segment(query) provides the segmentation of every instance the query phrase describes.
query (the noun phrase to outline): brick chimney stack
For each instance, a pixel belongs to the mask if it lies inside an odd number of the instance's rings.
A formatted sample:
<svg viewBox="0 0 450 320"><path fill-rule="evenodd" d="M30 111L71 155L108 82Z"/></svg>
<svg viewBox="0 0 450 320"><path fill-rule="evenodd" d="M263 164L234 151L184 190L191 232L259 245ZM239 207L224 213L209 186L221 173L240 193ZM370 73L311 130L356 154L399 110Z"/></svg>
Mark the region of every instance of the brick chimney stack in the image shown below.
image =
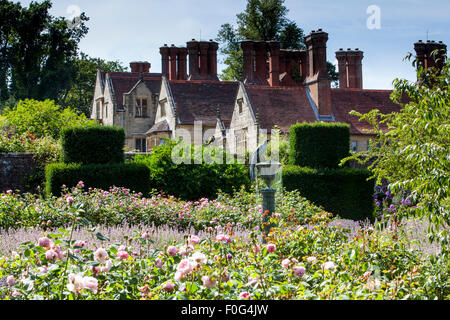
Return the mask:
<svg viewBox="0 0 450 320"><path fill-rule="evenodd" d="M148 62L144 61L142 62L131 62L130 64L130 68L132 73L149 73L150 71L151 64Z"/></svg>
<svg viewBox="0 0 450 320"><path fill-rule="evenodd" d="M218 43L211 40L209 41L197 41L193 40L187 43L187 49L189 56L189 80L218 80L217 73L217 57Z"/></svg>
<svg viewBox="0 0 450 320"><path fill-rule="evenodd" d="M269 85L273 87L274 86L280 86L280 42L276 41L272 41L268 42L269 50L270 53L269 58Z"/></svg>
<svg viewBox="0 0 450 320"><path fill-rule="evenodd" d="M309 88L311 95L318 109L319 115L332 115L331 102L331 84L328 77L326 51L326 43L328 39L328 34L320 29L316 31L312 31L309 35L305 37L305 42L307 46L309 70L305 83Z"/></svg>
<svg viewBox="0 0 450 320"><path fill-rule="evenodd" d="M426 69L431 68L435 68L440 71L443 67L443 66L446 59L447 47L442 41L437 42L428 40L427 42L423 42L420 40L414 44L414 47L418 61L418 65L422 65L421 66Z"/></svg>
<svg viewBox="0 0 450 320"><path fill-rule="evenodd" d="M338 60L339 80L339 87L345 89L352 88L363 89L362 66L363 52L358 49L352 50L351 49L343 50L342 48L336 52L336 59Z"/></svg>
<svg viewBox="0 0 450 320"><path fill-rule="evenodd" d="M187 49L182 47L177 47L172 44L169 48L166 43L164 46L160 48L160 51L162 59L162 74L170 80L187 80Z"/></svg>
<svg viewBox="0 0 450 320"><path fill-rule="evenodd" d="M267 56L268 54L267 49L267 45L265 41L254 41L255 59L255 80L257 84L263 85L267 85L268 74L267 61Z"/></svg>

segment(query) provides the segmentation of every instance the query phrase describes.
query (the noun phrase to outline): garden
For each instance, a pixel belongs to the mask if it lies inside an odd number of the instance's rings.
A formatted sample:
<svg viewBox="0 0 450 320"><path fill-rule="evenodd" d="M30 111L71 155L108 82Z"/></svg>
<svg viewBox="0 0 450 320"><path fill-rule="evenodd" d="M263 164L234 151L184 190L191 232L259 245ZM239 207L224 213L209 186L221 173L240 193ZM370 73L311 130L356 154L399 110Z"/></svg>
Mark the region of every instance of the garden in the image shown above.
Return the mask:
<svg viewBox="0 0 450 320"><path fill-rule="evenodd" d="M381 120L389 124L390 132L376 131L378 141L364 158L382 155L364 171L345 168L347 159L363 159L361 154L348 155L348 145L333 142L338 157L322 162L310 162L315 152L297 151L309 146L301 138L302 132L314 131L348 143L348 125L296 124L291 129L289 162L283 173L284 188L277 190L275 212L264 211L261 193L262 182L250 182L245 165L175 165L168 160L173 144L162 145L150 155L125 161L123 155L123 131L116 128L98 127L83 119L71 126L61 125L56 133L39 135L28 126L29 132L17 132L16 139L26 139L33 146L41 139L55 139L54 158L46 158L45 169L37 177L42 186L37 192L20 193L10 189L0 195L0 298L6 300L365 300L448 300L450 296L448 245L449 206L448 137L448 72L434 80L440 88L432 91L428 86L396 82L397 91L409 94L411 100L398 115L380 115L376 111L360 117L377 129ZM83 138L88 136L103 137L88 158ZM386 190L374 195L372 187L383 179L391 181ZM318 185L326 196L318 197L307 192ZM18 113L8 111L5 123ZM273 226L268 234L263 233L267 225Z"/></svg>

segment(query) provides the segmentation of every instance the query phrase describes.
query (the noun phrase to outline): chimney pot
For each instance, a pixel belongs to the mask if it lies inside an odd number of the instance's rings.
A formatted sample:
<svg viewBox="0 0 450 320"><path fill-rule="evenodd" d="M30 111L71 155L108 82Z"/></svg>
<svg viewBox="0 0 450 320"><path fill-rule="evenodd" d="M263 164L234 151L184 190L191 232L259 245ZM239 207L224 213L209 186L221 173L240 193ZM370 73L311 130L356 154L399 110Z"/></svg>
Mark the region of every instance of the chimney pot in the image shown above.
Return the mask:
<svg viewBox="0 0 450 320"><path fill-rule="evenodd" d="M341 51L343 51L343 48L338 49Z"/></svg>

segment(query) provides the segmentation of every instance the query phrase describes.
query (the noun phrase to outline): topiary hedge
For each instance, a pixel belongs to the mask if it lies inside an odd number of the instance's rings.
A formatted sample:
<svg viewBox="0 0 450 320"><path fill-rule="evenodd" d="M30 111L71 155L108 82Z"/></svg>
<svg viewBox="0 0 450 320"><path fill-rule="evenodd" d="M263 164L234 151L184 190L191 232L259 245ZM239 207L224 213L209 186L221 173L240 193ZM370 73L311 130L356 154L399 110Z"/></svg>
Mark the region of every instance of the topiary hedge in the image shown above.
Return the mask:
<svg viewBox="0 0 450 320"><path fill-rule="evenodd" d="M301 123L291 126L290 131L290 145L289 164L305 167L318 168L338 168L339 161L348 156L350 148L350 125L341 123L320 123Z"/></svg>
<svg viewBox="0 0 450 320"><path fill-rule="evenodd" d="M125 133L123 129L118 127L97 125L86 127L72 127L63 130L61 134L61 144L63 149L62 156L62 162L67 163L97 164L116 163L124 163L124 155Z"/></svg>
<svg viewBox="0 0 450 320"><path fill-rule="evenodd" d="M56 163L46 166L46 192L48 196L54 195L59 196L62 189L62 185L66 185L69 188L76 186L82 180L86 188L91 187L106 190L113 186L120 187L124 187L136 192L142 192L144 195L151 191L151 187L149 177L150 171L145 165L137 164L109 164L101 165L93 164L89 165Z"/></svg>
<svg viewBox="0 0 450 320"><path fill-rule="evenodd" d="M308 168L290 165L283 168L282 174L283 178L283 185L288 191L299 190L300 194L317 205L321 206L327 211L346 219L357 220L364 220L368 217L372 222L374 219L374 203L373 199L374 183L373 179L366 181L371 175L370 171L363 169L330 169L326 168L320 169Z"/></svg>
<svg viewBox="0 0 450 320"><path fill-rule="evenodd" d="M216 198L219 189L226 193L232 193L234 189L239 190L243 184L248 190L251 184L247 166L240 164L219 164L215 163L207 164L201 159L199 164L195 164L194 159L198 156L200 151L205 152L206 148L199 146L192 146L191 164L181 163L177 164L172 161L172 153L177 143L169 141L167 144L161 145L153 149L151 155L139 155L134 158L133 162L146 165L150 170L150 179L151 183L157 190L184 200L198 200L202 198L207 198L211 199Z"/></svg>

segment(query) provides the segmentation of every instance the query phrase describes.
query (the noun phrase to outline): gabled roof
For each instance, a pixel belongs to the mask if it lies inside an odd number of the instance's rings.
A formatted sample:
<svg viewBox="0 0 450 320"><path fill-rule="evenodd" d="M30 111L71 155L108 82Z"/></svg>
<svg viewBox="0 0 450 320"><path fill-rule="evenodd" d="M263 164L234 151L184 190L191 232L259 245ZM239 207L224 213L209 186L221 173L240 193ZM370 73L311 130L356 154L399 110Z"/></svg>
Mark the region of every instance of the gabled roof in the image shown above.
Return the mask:
<svg viewBox="0 0 450 320"><path fill-rule="evenodd" d="M269 131L276 125L279 127L282 132L289 132L290 126L298 122L313 122L317 121L316 117L307 95L305 87L280 87L260 86L246 85L245 87L249 98L256 114L258 112L260 127Z"/></svg>
<svg viewBox="0 0 450 320"><path fill-rule="evenodd" d="M149 135L153 133L162 132L171 132L168 122L165 120L163 120L153 125L152 128L145 134Z"/></svg>
<svg viewBox="0 0 450 320"><path fill-rule="evenodd" d="M217 122L217 110L219 110L222 121L231 120L237 94L239 86L239 82L231 82L191 80L189 81L173 80L168 81L175 104L178 118L181 124L192 124L196 121L202 121L204 125L215 127Z"/></svg>
<svg viewBox="0 0 450 320"><path fill-rule="evenodd" d="M350 124L350 133L355 135L368 134L367 130L373 128L366 122L359 122L359 117L348 115L353 110L363 114L367 113L374 109L378 109L381 113L386 114L394 112L399 112L401 107L390 100L391 90L376 90L354 89L331 89L331 97L332 105L336 121ZM386 128L380 128L385 130Z"/></svg>
<svg viewBox="0 0 450 320"><path fill-rule="evenodd" d="M131 91L137 84L141 79L140 73L120 72L110 72L107 73L109 77L113 95L116 103L117 107L121 108L123 103L123 95ZM142 76L142 80L152 93L159 94L161 85L161 79L162 75L157 73L143 73Z"/></svg>

